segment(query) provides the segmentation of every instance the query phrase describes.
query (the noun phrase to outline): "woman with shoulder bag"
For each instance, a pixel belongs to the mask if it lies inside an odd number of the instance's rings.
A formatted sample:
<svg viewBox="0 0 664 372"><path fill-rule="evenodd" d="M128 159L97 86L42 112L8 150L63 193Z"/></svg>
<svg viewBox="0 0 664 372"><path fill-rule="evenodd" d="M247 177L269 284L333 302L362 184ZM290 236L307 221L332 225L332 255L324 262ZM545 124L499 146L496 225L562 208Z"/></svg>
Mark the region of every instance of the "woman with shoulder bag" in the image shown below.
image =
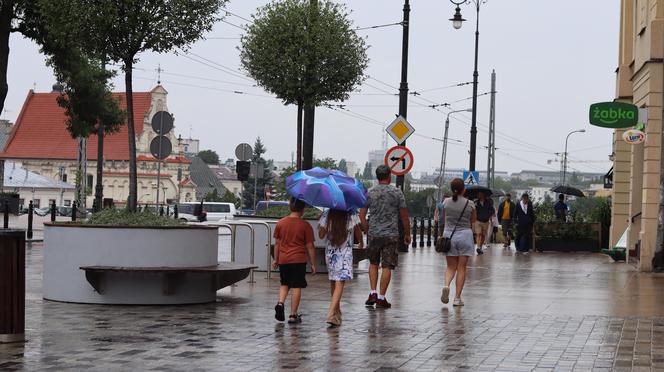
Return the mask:
<svg viewBox="0 0 664 372"><path fill-rule="evenodd" d="M442 251L446 254L447 267L445 274L445 282L441 297L441 301L445 304L449 303L450 285L452 281L456 276L456 292L453 306L463 306L464 304L461 298L462 291L465 283L467 265L469 257L474 255L475 250L473 232L472 227L476 221L475 203L471 202L463 196L465 189L464 181L458 177L451 181L452 198L445 199L443 211L445 223L445 229L443 233L444 242Z"/></svg>

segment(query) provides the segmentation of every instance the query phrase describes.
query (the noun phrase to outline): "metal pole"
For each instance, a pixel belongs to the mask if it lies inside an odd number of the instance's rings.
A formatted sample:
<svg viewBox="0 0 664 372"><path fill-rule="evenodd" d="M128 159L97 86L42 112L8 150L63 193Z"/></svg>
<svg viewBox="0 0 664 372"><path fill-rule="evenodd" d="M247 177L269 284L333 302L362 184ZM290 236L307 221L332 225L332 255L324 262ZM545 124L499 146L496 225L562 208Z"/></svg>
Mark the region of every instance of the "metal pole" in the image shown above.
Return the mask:
<svg viewBox="0 0 664 372"><path fill-rule="evenodd" d="M405 0L403 10L403 21L402 26L403 30L402 39L402 53L401 76L401 81L399 89L399 115L405 118L407 117L408 99L408 60L409 38L409 32L410 6L409 0ZM404 190L405 178L404 176L398 176L396 182L397 186L403 191ZM402 146L407 146L405 141L399 144ZM402 232L399 236L403 236Z"/></svg>
<svg viewBox="0 0 664 372"><path fill-rule="evenodd" d="M104 129L103 125L99 122L97 133L98 138L97 165L97 176L95 190L95 202L93 206L93 211L96 212L100 211L102 209L103 197L103 186L102 182L103 178L103 156L104 134Z"/></svg>
<svg viewBox="0 0 664 372"><path fill-rule="evenodd" d="M448 113L445 123L444 135L443 144L441 155L441 159L439 175L439 197L438 201L442 203L444 195L443 189L444 185L444 180L446 164L446 157L448 137L449 125L449 115L452 113Z"/></svg>
<svg viewBox="0 0 664 372"><path fill-rule="evenodd" d="M475 44L474 67L473 79L472 112L471 130L470 149L470 158L469 171L475 171L476 159L477 126L477 106L478 84L478 58L479 36L479 23L480 7L481 1L476 0L476 5L477 17L476 21Z"/></svg>
<svg viewBox="0 0 664 372"><path fill-rule="evenodd" d="M9 226L9 205L8 200L5 199L4 204L3 224L3 226L6 230Z"/></svg>
<svg viewBox="0 0 664 372"><path fill-rule="evenodd" d="M494 187L495 177L495 105L496 83L496 74L494 69L491 75L491 87L490 110L489 127L490 125L489 140L488 154L487 177L487 185L490 189Z"/></svg>
<svg viewBox="0 0 664 372"><path fill-rule="evenodd" d="M254 169L254 186L253 201L253 205L254 213L255 215L257 204L257 189L258 169L258 164L256 161L254 164L255 168Z"/></svg>
<svg viewBox="0 0 664 372"><path fill-rule="evenodd" d="M162 142L160 139L158 149L158 159L157 180L156 202L156 207L159 207L160 186L161 170L161 164L162 146ZM163 119L164 115L160 115L160 125L159 136L162 136L163 130Z"/></svg>
<svg viewBox="0 0 664 372"><path fill-rule="evenodd" d="M30 240L33 238L33 223L34 205L32 200L29 202L28 215L27 237L28 240Z"/></svg>

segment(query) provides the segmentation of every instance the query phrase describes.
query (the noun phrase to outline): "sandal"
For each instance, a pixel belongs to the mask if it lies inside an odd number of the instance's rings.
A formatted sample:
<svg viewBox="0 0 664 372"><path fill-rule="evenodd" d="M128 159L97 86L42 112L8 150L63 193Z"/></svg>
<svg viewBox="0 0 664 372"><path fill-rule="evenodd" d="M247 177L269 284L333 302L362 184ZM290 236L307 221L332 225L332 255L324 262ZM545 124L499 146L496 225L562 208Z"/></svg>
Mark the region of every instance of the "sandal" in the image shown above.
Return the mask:
<svg viewBox="0 0 664 372"><path fill-rule="evenodd" d="M302 323L302 318L300 314L291 314L289 317L288 323L291 324L297 324Z"/></svg>

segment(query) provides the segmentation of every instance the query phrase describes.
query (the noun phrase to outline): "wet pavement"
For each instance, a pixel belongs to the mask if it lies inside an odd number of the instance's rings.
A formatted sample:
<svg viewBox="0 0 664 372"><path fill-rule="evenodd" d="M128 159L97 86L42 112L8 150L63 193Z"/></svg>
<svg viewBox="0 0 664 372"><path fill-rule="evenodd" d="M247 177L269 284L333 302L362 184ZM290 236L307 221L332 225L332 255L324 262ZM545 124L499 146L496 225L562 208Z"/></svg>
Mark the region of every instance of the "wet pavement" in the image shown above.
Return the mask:
<svg viewBox="0 0 664 372"><path fill-rule="evenodd" d="M126 370L298 370L344 370L577 371L664 371L664 275L638 273L631 265L610 262L605 256L595 254L545 253L517 256L496 245L483 256L472 258L464 296L466 306L458 309L440 303L444 259L428 247L400 255L400 265L387 296L394 308L387 310L366 309L363 305L368 292L368 277L364 269L348 286L342 302L343 324L339 329L327 329L325 322L330 288L325 275L308 276L309 286L304 292L301 310L305 322L294 326L276 322L272 315L278 286L278 275L267 281L265 273L256 273L256 284L242 283L218 292L218 303L189 306L105 306L58 303L41 299L41 244L28 249L27 316L27 344L0 345L0 370L47 370L60 371L83 370L115 371Z"/></svg>

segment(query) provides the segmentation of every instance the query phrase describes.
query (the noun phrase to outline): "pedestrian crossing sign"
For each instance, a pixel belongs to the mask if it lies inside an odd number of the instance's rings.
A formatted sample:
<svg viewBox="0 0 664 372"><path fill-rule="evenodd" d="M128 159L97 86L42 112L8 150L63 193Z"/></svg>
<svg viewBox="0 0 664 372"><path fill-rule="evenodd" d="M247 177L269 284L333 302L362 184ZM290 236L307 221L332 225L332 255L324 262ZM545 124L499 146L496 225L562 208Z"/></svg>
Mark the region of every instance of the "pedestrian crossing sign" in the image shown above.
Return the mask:
<svg viewBox="0 0 664 372"><path fill-rule="evenodd" d="M474 172L464 171L463 175L464 183L467 185L478 185L479 183L479 172Z"/></svg>

